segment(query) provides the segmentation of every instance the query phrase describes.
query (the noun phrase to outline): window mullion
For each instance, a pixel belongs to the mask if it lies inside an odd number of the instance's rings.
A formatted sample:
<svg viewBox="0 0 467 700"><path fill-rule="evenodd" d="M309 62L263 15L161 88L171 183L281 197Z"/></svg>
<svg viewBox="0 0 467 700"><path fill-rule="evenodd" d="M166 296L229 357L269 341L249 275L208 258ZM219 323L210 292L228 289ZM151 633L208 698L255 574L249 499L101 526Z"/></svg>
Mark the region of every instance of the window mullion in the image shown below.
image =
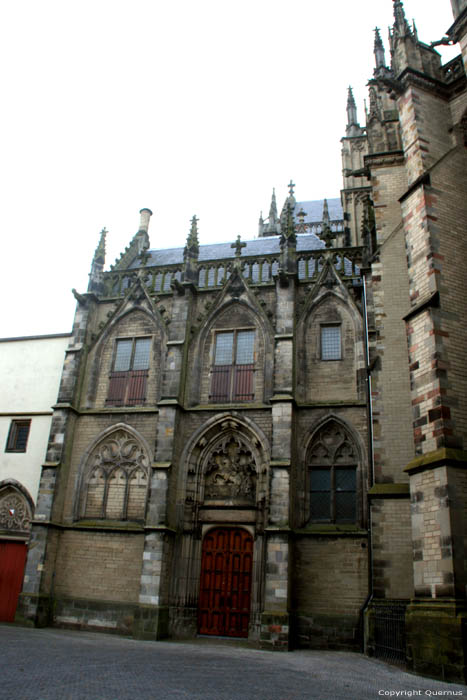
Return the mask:
<svg viewBox="0 0 467 700"><path fill-rule="evenodd" d="M230 381L229 396L229 400L232 401L234 396L234 390L236 379L236 363L237 341L237 331L234 329L233 334L232 351L231 366Z"/></svg>
<svg viewBox="0 0 467 700"><path fill-rule="evenodd" d="M330 493L331 499L331 522L336 523L336 491L335 476L335 472L334 465L331 465L330 469L331 473L331 495Z"/></svg>

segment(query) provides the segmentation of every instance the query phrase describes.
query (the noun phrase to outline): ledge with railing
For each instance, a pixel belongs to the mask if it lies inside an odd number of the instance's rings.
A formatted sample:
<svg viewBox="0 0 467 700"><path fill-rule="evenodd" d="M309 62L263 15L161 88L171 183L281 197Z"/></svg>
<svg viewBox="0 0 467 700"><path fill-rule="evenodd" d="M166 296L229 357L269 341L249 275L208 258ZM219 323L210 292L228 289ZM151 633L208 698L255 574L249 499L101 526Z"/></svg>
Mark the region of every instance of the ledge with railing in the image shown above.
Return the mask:
<svg viewBox="0 0 467 700"><path fill-rule="evenodd" d="M348 247L327 249L323 248L309 251L296 252L298 278L300 282L312 282L317 280L326 259L330 259L343 280L359 279L364 247ZM260 256L241 257L240 266L243 278L251 285L257 286L273 284L280 267L280 256L276 254L268 254ZM175 281L182 282L183 266L179 264L144 268L142 279L149 293L161 295L172 293L171 283ZM198 290L205 290L219 288L229 279L234 265L234 259L224 260L203 261L198 267ZM122 297L143 270L133 270L107 271L104 275L105 290L104 297Z"/></svg>

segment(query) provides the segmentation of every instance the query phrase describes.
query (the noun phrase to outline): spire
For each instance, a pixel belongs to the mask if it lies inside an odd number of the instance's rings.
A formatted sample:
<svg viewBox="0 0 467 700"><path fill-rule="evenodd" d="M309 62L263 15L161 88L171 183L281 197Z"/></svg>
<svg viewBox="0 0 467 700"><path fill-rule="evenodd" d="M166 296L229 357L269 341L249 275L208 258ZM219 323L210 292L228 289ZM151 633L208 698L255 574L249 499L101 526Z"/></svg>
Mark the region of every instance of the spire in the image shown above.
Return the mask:
<svg viewBox="0 0 467 700"><path fill-rule="evenodd" d="M199 250L198 229L197 225L198 219L194 214L191 220L191 226L190 231L187 238L186 248L194 249Z"/></svg>
<svg viewBox="0 0 467 700"><path fill-rule="evenodd" d="M183 277L184 281L192 282L196 282L198 274L197 265L199 250L198 229L197 224L198 220L196 216L192 216L190 231L187 237L183 255L184 263L184 268Z"/></svg>
<svg viewBox="0 0 467 700"><path fill-rule="evenodd" d="M280 258L279 275L282 285L288 285L288 281L286 281L287 273L291 273L296 274L297 269L296 254L296 245L297 241L294 216L295 198L292 190L286 201L281 214L281 230L280 247L281 253ZM294 186L292 182L288 185L291 189Z"/></svg>
<svg viewBox="0 0 467 700"><path fill-rule="evenodd" d="M258 236L261 237L263 236L264 232L264 223L263 214L261 210L258 225Z"/></svg>
<svg viewBox="0 0 467 700"><path fill-rule="evenodd" d="M348 128L354 125L358 125L356 104L354 99L352 89L350 85L348 89L347 110L347 124Z"/></svg>
<svg viewBox="0 0 467 700"><path fill-rule="evenodd" d="M90 274L89 275L88 292L102 293L103 274L103 270L105 263L105 243L107 231L104 226L100 234L99 242L95 251L92 262Z"/></svg>
<svg viewBox="0 0 467 700"><path fill-rule="evenodd" d="M287 235L288 237L292 229L295 235L295 229L294 214L296 203L294 192L295 185L291 179L288 185L289 190L289 194L284 203L280 217L280 225L279 229L282 236Z"/></svg>
<svg viewBox="0 0 467 700"><path fill-rule="evenodd" d="M325 197L323 205L322 226L321 236L320 234L321 239L325 241L326 248L332 247L332 241L335 237L331 229L329 212L327 200Z"/></svg>
<svg viewBox="0 0 467 700"><path fill-rule="evenodd" d="M323 205L323 209L322 220L324 224L330 225L330 219L328 205L327 200L325 197Z"/></svg>
<svg viewBox="0 0 467 700"><path fill-rule="evenodd" d="M385 51L383 43L380 34L379 28L375 26L374 53L375 57L376 69L377 70L382 67L386 67L385 55Z"/></svg>
<svg viewBox="0 0 467 700"><path fill-rule="evenodd" d="M404 36L411 33L409 25L405 16L405 12L401 0L393 0L394 2L393 11L394 9L394 30L397 31L400 36Z"/></svg>
<svg viewBox="0 0 467 700"><path fill-rule="evenodd" d="M269 213L269 225L277 223L277 205L276 201L275 188L273 188L273 190L270 208Z"/></svg>

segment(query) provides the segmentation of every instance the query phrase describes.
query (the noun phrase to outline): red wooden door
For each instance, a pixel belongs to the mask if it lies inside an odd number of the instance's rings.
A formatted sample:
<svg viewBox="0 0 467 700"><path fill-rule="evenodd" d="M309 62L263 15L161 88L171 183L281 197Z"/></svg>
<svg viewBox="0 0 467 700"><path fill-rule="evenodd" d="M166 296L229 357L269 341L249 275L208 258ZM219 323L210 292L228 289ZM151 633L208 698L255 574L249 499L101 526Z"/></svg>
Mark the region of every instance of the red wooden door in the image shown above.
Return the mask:
<svg viewBox="0 0 467 700"><path fill-rule="evenodd" d="M22 586L23 577L27 548L25 544L16 542L0 541L0 621L7 622L13 622L15 615L18 599Z"/></svg>
<svg viewBox="0 0 467 700"><path fill-rule="evenodd" d="M200 634L240 637L247 637L250 612L250 603L253 549L253 538L248 532L240 528L217 528L206 535L203 542L199 603L198 626Z"/></svg>

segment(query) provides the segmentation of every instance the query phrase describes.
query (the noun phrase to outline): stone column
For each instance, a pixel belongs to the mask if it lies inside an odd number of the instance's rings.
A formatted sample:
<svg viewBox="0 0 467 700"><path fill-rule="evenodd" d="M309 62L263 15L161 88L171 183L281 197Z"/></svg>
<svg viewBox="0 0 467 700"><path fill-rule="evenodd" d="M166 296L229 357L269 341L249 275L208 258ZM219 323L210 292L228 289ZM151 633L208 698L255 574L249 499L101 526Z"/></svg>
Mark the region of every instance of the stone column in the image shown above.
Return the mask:
<svg viewBox="0 0 467 700"><path fill-rule="evenodd" d="M293 341L295 292L294 275L280 276L276 283L276 320L274 383L274 394L272 398L272 456L271 463L269 524L265 531L266 543L265 547L266 555L265 590L264 610L261 621L260 643L262 647L275 650L287 650L289 646L289 600L290 558L289 547L290 469L292 454L293 410Z"/></svg>
<svg viewBox="0 0 467 700"><path fill-rule="evenodd" d="M159 404L159 414L156 455L152 470L151 488L146 518L146 530L142 565L138 611L135 616L134 635L139 638L148 639L161 639L169 634L169 585L173 552L174 530L170 528L167 519L167 505L169 486L178 416L184 354L184 346L186 326L192 294L190 284L179 284L174 286L174 300L169 330L170 336L165 349L165 367L162 379L162 398Z"/></svg>
<svg viewBox="0 0 467 700"><path fill-rule="evenodd" d="M465 683L467 679L465 660L465 640L467 633L467 613L465 599L467 576L464 558L464 540L467 527L465 512L465 502L467 491L467 452L453 449L441 449L436 452L413 460L405 470L409 472L412 507L412 525L414 584L415 597L408 608L406 617L407 653L409 667L420 673Z"/></svg>

